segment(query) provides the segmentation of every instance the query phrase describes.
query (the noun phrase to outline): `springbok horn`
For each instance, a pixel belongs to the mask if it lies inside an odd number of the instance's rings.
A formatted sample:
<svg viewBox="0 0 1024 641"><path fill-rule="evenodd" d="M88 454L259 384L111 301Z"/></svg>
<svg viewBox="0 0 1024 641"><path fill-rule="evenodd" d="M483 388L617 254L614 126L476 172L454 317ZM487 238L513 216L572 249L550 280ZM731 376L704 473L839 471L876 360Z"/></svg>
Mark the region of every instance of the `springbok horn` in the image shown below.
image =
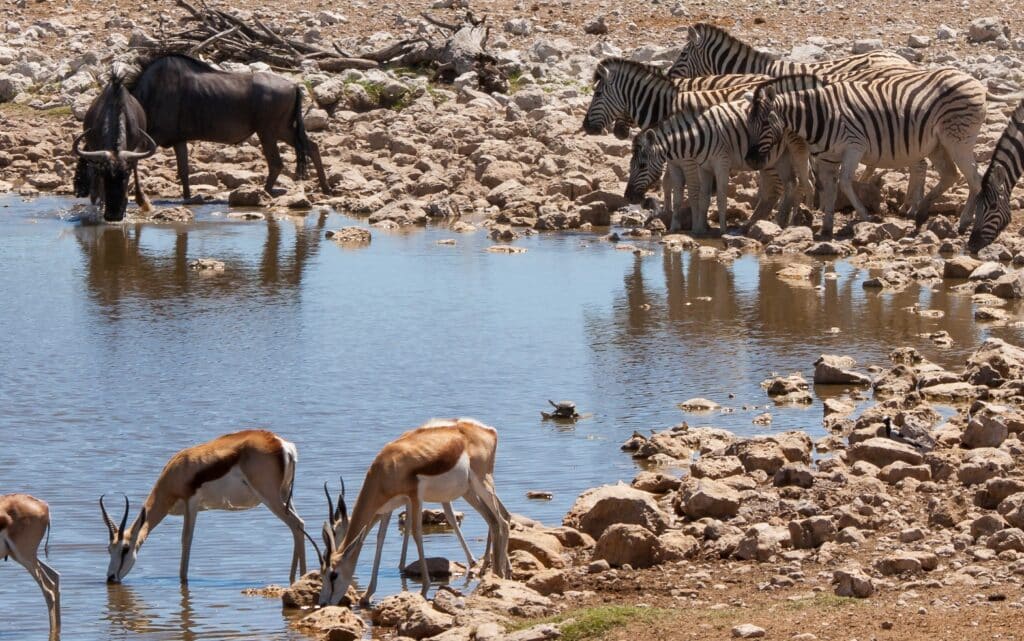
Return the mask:
<svg viewBox="0 0 1024 641"><path fill-rule="evenodd" d="M316 543L314 539L303 529L303 534L310 542L313 546L320 564L320 568L324 568L324 557L319 547Z"/></svg>
<svg viewBox="0 0 1024 641"><path fill-rule="evenodd" d="M335 510L330 493L328 487L328 482L325 481L324 486L324 492L328 502L329 511L328 512L328 522L332 523L335 519Z"/></svg>
<svg viewBox="0 0 1024 641"><path fill-rule="evenodd" d="M156 153L157 147L155 142L147 133L143 131L142 134L147 142L148 146L147 150L142 152L126 151L121 153L120 156L126 161L139 161L151 157Z"/></svg>
<svg viewBox="0 0 1024 641"><path fill-rule="evenodd" d="M349 521L346 504L344 499L345 493L345 487L343 477L339 474L339 479L341 486L341 492L338 499L338 508L342 522L345 526L347 528Z"/></svg>
<svg viewBox="0 0 1024 641"><path fill-rule="evenodd" d="M328 556L333 556L337 546L333 530L328 524L324 524L322 533L327 551Z"/></svg>
<svg viewBox="0 0 1024 641"><path fill-rule="evenodd" d="M116 526L105 508L104 501L104 495L101 495L99 502L104 520L108 528L111 543L115 542L117 534Z"/></svg>
<svg viewBox="0 0 1024 641"><path fill-rule="evenodd" d="M72 150L75 156L88 160L100 161L104 160L108 160L113 156L110 152L105 150L93 151L82 151L80 148L81 139L87 134L89 130L87 130L74 139Z"/></svg>
<svg viewBox="0 0 1024 641"><path fill-rule="evenodd" d="M129 514L129 501L127 495L125 495L125 509L124 514L119 527L119 537L122 541L124 538L125 530Z"/></svg>

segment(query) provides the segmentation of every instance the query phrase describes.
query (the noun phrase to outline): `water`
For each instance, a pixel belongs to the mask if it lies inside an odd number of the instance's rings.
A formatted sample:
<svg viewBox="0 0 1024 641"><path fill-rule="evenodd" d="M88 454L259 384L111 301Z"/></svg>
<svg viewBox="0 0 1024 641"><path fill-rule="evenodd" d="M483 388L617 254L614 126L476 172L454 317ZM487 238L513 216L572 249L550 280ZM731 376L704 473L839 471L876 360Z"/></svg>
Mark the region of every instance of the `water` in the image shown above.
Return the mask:
<svg viewBox="0 0 1024 641"><path fill-rule="evenodd" d="M155 530L123 586L105 586L106 532L95 500L104 492L127 492L136 512L167 458L178 450L229 431L265 425L296 444L300 453L294 503L311 531L318 531L326 510L321 484L344 474L353 497L370 460L384 443L433 416L474 416L500 429L496 487L510 510L556 524L582 489L635 476L637 466L618 447L633 431L667 427L687 418L674 404L701 395L736 409L735 413L689 419L692 425L709 424L748 434L800 428L820 436L821 407L774 409L771 429L750 423L768 401L758 384L771 373L806 372L820 353L852 354L863 364L884 364L892 346L913 345L931 359L955 369L989 332L1019 342L1021 329L990 329L974 323L969 296L913 287L900 295L862 290L867 273L840 261L837 281L819 278L824 290L786 285L773 274L791 260L745 256L729 266L683 254L637 257L587 235L546 235L519 241L528 254L488 254L483 233L461 236L439 228L400 233L375 232L369 247L346 250L323 238L323 231L354 222L336 214L251 222L230 221L207 206L189 226L83 226L67 219L68 200L0 198L0 292L0 373L0 492L25 491L49 501L54 522L50 563L62 573L64 639L295 639L277 600L241 596L243 588L286 582L291 549L288 529L265 510L199 515L187 590L177 582L180 519L171 517ZM46 638L43 597L27 574L13 564L0 565L0 640ZM571 399L594 416L569 427L539 420L547 399ZM378 597L402 589L397 563L401 536L393 522L382 566ZM429 554L463 558L453 534L432 534L424 541ZM466 534L478 554L483 549L483 521L463 504ZM228 263L222 275L191 272L187 261L208 256ZM943 351L918 334L947 328L956 345ZM922 318L903 309L917 303L947 312L943 320ZM527 490L553 491L550 502L526 500ZM371 555L366 552L357 575L365 580ZM455 247L436 243L457 236Z"/></svg>

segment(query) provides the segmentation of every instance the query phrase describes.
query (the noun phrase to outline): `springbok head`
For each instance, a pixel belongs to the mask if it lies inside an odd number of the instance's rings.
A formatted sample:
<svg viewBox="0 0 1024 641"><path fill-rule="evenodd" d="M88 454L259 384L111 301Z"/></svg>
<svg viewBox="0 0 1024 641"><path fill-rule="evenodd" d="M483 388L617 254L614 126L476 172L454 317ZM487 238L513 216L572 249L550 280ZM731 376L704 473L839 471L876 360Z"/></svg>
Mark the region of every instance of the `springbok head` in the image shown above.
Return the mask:
<svg viewBox="0 0 1024 641"><path fill-rule="evenodd" d="M122 518L118 526L109 515L104 504L104 496L101 496L99 501L102 515L108 530L109 537L108 548L110 559L107 572L107 583L120 583L133 567L137 557L138 547L136 543L139 530L146 519L146 509L142 509L139 516L129 533L126 529L130 506L127 496L124 497L125 504Z"/></svg>

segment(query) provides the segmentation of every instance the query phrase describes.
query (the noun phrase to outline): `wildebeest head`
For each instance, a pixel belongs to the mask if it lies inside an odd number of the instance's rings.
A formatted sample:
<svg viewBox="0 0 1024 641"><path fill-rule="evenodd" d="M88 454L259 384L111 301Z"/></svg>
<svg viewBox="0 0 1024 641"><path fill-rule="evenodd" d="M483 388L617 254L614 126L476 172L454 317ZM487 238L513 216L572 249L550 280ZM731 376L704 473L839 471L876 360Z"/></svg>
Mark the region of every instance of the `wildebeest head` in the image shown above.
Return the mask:
<svg viewBox="0 0 1024 641"><path fill-rule="evenodd" d="M123 220L127 206L129 181L136 163L155 154L157 145L147 133L141 132L147 144L147 149L141 152L124 150L105 150L87 151L80 148L82 138L86 136L88 130L75 138L73 145L73 154L86 163L86 167L76 174L76 192L79 186L77 176L81 176L84 180L91 172L102 185L104 200L104 220L114 222Z"/></svg>

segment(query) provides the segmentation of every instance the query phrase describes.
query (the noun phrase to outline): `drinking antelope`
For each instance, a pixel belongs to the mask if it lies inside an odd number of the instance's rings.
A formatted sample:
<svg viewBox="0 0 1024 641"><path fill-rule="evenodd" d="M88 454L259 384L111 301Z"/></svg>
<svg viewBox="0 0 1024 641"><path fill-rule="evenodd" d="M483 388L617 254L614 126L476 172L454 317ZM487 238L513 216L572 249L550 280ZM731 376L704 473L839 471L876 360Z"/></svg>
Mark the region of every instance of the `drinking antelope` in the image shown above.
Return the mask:
<svg viewBox="0 0 1024 641"><path fill-rule="evenodd" d="M376 523L381 523L371 580L360 601L367 603L375 588L381 553L391 512L399 507L407 505L406 526L415 541L419 554L424 596L429 589L430 581L422 539L422 508L424 502L450 503L461 496L483 517L489 528L489 549L484 554L492 556L495 573L506 577L509 572L507 553L509 526L506 511L495 493L492 474L497 443L497 431L472 419L433 420L385 445L370 466L349 519L343 496L339 497L338 522L335 528L325 525L323 534L328 547L321 559L324 581L319 600L321 606L340 603L352 581L355 568L365 538ZM343 534L340 546L336 534Z"/></svg>
<svg viewBox="0 0 1024 641"><path fill-rule="evenodd" d="M133 567L139 550L152 531L168 514L184 516L179 577L183 584L187 582L189 557L197 513L206 510L247 510L263 504L290 528L294 543L289 581L295 581L297 567L301 575L306 572L305 550L303 538L304 523L290 504L298 455L295 445L266 430L247 430L221 436L209 442L185 449L171 457L153 487L131 529L125 532L130 506L126 496L124 514L119 526L115 526L100 497L101 512L109 530L110 562L107 573L107 582L121 582Z"/></svg>
<svg viewBox="0 0 1024 641"><path fill-rule="evenodd" d="M47 604L51 636L60 631L60 600L59 573L37 557L38 546L46 534L47 540L45 548L48 552L48 537L50 524L48 504L45 502L25 494L0 495L0 557L6 558L10 556L27 570L40 587Z"/></svg>

